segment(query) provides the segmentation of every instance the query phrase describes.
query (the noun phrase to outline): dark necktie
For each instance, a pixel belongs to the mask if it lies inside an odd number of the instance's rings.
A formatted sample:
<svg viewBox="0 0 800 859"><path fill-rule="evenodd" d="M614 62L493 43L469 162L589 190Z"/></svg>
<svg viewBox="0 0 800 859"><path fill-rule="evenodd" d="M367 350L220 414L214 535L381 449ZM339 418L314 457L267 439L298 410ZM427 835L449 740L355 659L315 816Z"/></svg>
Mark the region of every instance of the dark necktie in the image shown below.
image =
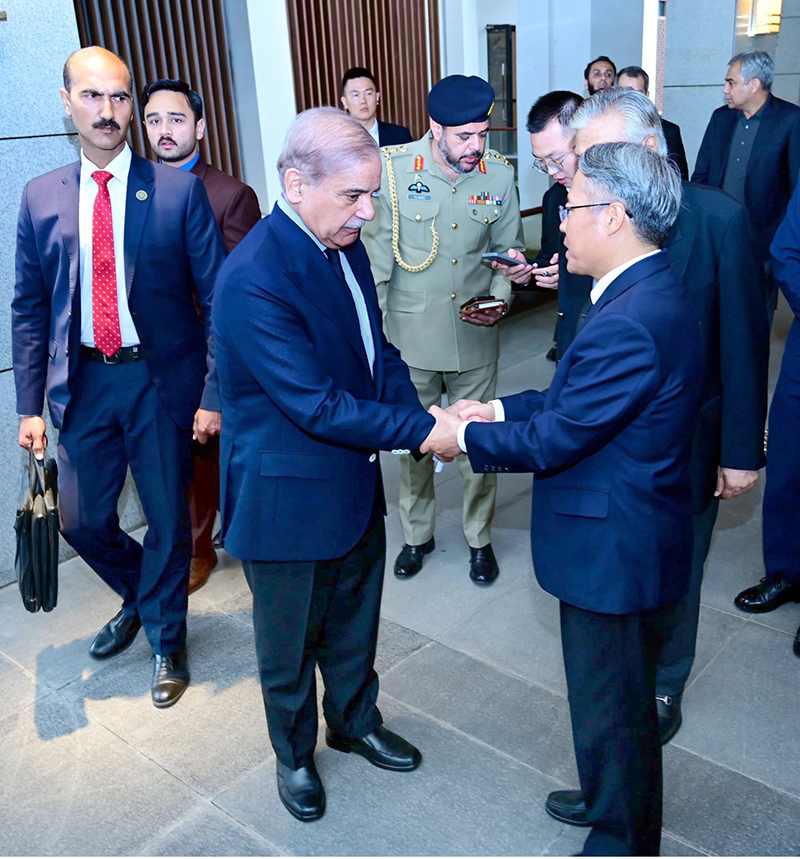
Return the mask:
<svg viewBox="0 0 800 859"><path fill-rule="evenodd" d="M99 184L93 210L92 235L92 286L93 332L95 346L105 355L109 357L118 351L122 344L118 305L116 267L111 202L107 185L113 175L106 171L94 171L91 177Z"/></svg>
<svg viewBox="0 0 800 859"><path fill-rule="evenodd" d="M576 336L582 329L586 321L587 316L592 307L592 302L590 297L585 303L579 315L575 332Z"/></svg>
<svg viewBox="0 0 800 859"><path fill-rule="evenodd" d="M346 284L346 280L341 261L339 249L326 249L325 253L339 279Z"/></svg>

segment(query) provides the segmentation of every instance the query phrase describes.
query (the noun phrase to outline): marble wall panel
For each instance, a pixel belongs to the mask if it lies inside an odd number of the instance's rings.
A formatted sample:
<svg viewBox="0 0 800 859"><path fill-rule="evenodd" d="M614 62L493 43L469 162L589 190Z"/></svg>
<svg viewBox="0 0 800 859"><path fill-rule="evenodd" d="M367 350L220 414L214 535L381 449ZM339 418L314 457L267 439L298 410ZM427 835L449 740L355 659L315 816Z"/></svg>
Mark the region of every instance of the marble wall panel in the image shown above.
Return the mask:
<svg viewBox="0 0 800 859"><path fill-rule="evenodd" d="M772 93L777 97L795 104L800 103L800 74L779 74L775 76L772 87Z"/></svg>
<svg viewBox="0 0 800 859"><path fill-rule="evenodd" d="M2 25L2 37L0 41L0 67L2 71L3 97L0 101L0 138L37 136L51 134L61 134L72 128L66 119L58 90L62 84L63 65L68 55L80 47L73 0L4 0L3 7L7 13L7 20Z"/></svg>
<svg viewBox="0 0 800 859"><path fill-rule="evenodd" d="M731 57L734 35L734 9L730 0L694 0L690 2L669 4L666 27L665 64L665 85L670 87L708 85L712 84L722 86L727 60Z"/></svg>
<svg viewBox="0 0 800 859"><path fill-rule="evenodd" d="M77 134L0 140L0 161L4 166L4 179L0 187L0 371L11 367L10 323L10 306L14 284L14 268L17 219L24 186L30 179L75 160L79 157ZM0 401L0 408L4 408L4 403Z"/></svg>
<svg viewBox="0 0 800 859"><path fill-rule="evenodd" d="M713 111L724 104L720 86L700 86L664 87L664 117L680 126L688 163L690 175L693 171L697 154L707 125Z"/></svg>

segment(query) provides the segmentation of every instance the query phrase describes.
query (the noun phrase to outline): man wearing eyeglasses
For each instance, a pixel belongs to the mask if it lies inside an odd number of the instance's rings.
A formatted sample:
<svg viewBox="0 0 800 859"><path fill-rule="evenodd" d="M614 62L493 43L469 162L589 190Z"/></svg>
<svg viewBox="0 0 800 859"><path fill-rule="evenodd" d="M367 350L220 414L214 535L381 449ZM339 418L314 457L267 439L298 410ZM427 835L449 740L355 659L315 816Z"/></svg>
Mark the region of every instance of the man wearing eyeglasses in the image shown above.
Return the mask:
<svg viewBox="0 0 800 859"><path fill-rule="evenodd" d="M661 754L654 693L658 648L674 604L685 594L690 576L692 539L689 457L702 380L701 330L698 315L670 269L669 255L661 250L680 207L681 180L668 161L645 146L626 142L595 145L583 154L562 213L568 269L596 279L588 311L580 318L580 329L546 391L529 390L485 404L455 403L451 414L431 409L438 423L421 447L445 457L466 453L475 472L533 473L532 549L535 574L542 588L559 599L562 644L574 741L581 791L554 791L546 802L547 813L567 823L576 797L585 805L583 825L592 827L580 855L658 855L661 835Z"/></svg>
<svg viewBox="0 0 800 859"><path fill-rule="evenodd" d="M577 169L577 159L573 153L574 132L569 125L570 119L583 101L580 95L568 91L555 91L538 98L529 112L526 125L530 137L535 169L553 178L555 182L544 194L542 202L542 227L541 248L533 266L503 267L504 272L517 290L537 288L558 290L558 316L555 333L555 345L547 356L554 361L561 358L574 337L574 330L569 330L565 320L574 320L588 298L592 285L592 278L569 272L566 266L563 235L559 228L559 209L566 201L568 189ZM507 255L524 260L524 255L515 251L509 251Z"/></svg>

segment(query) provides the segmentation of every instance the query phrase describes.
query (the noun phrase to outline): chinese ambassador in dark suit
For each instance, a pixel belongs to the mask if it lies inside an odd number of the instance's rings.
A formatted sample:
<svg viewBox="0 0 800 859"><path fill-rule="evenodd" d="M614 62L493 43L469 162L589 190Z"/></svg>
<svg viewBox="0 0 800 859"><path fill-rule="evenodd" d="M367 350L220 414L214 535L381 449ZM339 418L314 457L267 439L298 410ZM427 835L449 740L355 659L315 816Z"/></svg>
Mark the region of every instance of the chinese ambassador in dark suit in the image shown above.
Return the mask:
<svg viewBox="0 0 800 859"><path fill-rule="evenodd" d="M532 543L534 570L541 586L560 600L563 651L581 791L556 791L547 799L547 812L565 822L592 826L582 855L658 855L661 830L661 751L655 702L655 675L661 636L672 606L683 596L688 585L692 550L691 494L688 464L702 378L700 321L671 270L667 252L660 251L680 206L680 177L667 160L638 144L612 143L593 146L583 154L562 214L568 268L597 279L579 333L558 365L549 391L530 391L486 404L454 404L460 418L432 409L438 424L422 451L432 449L443 457L464 450L476 472L533 472Z"/></svg>
<svg viewBox="0 0 800 859"><path fill-rule="evenodd" d="M189 681L186 653L186 592L191 544L186 495L192 429L200 435L218 420L219 402L212 359L207 361L207 336L195 310L195 294L209 322L212 288L225 251L201 180L186 173L155 165L133 154L125 142L132 114L131 74L120 58L95 46L73 53L65 65L62 99L81 140L81 160L30 181L25 189L18 224L16 284L12 308L13 361L20 426L20 444L41 454L47 442L42 414L46 392L52 421L59 430L59 477L61 528L66 539L97 574L122 597L122 611L100 631L89 651L97 660L111 657L130 645L142 625L154 654L153 703L160 708L176 703ZM116 505L130 465L148 524L143 547L120 529Z"/></svg>
<svg viewBox="0 0 800 859"><path fill-rule="evenodd" d="M326 683L323 704L329 747L360 754L376 766L392 770L413 770L422 760L417 749L382 726L374 661L385 556L384 501L378 451L405 455L418 450L435 423L422 408L399 352L386 341L368 259L358 231L374 214L372 195L380 186L381 164L377 144L358 122L335 108L319 108L301 113L289 131L278 165L284 193L268 217L256 225L223 265L215 295L213 317L224 421L221 440L222 527L227 551L241 559L253 597L257 657L271 741L276 753L279 796L289 812L302 821L316 820L324 813L325 795L313 758L317 735L316 665Z"/></svg>

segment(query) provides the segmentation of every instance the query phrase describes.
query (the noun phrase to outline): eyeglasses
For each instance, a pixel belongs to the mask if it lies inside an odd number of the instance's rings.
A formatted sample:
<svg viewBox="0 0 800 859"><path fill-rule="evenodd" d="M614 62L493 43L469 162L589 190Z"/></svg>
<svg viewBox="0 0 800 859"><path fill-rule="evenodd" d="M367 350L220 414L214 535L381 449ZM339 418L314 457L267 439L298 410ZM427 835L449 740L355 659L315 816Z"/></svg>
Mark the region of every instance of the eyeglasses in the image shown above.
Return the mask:
<svg viewBox="0 0 800 859"><path fill-rule="evenodd" d="M571 211L577 209L605 206L613 205L612 201L605 203L586 204L570 206L559 206L559 219L562 224L568 217ZM625 208L625 213L629 218L633 218L632 214Z"/></svg>
<svg viewBox="0 0 800 859"><path fill-rule="evenodd" d="M549 175L551 169L554 173L563 172L564 168L564 161L573 153L571 151L557 160L555 159L544 160L539 158L534 158L533 168L542 174Z"/></svg>

